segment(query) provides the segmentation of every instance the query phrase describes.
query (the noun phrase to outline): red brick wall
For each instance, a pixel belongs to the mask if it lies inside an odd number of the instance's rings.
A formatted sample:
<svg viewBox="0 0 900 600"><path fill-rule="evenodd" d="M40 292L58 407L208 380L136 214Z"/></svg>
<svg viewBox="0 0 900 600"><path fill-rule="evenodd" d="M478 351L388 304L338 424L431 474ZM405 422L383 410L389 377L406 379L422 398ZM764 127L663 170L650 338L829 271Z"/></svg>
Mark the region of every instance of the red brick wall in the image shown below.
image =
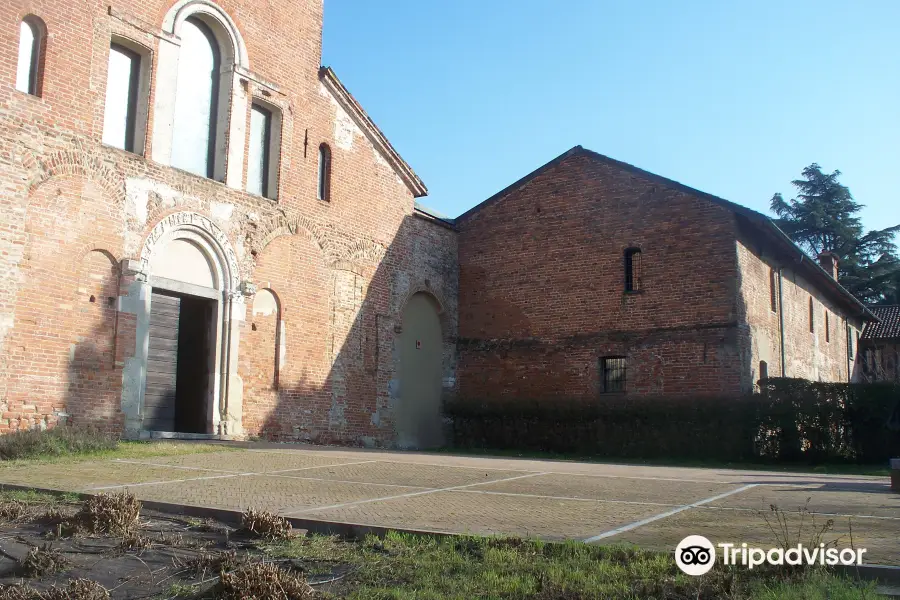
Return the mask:
<svg viewBox="0 0 900 600"><path fill-rule="evenodd" d="M611 355L627 356L629 394L729 393L741 389L740 364L741 340L736 325L736 291L735 224L733 214L720 206L584 155L574 154L520 187L460 221L460 309L459 394L487 398L504 396L537 398L549 396L595 397L600 385L599 357ZM642 292L624 294L624 249L638 246L642 251Z"/></svg>
<svg viewBox="0 0 900 600"><path fill-rule="evenodd" d="M759 378L760 362L766 361L769 377L782 376L781 355L781 320L784 325L785 376L809 379L814 381L849 382L851 366L848 353L848 327L855 344L855 336L862 326L858 316L850 313L808 280L798 269L796 261L778 255L764 245L748 230L741 228L737 245L740 274L740 296L741 318L749 334L750 345L746 368L754 385ZM772 311L770 277L771 270L775 271L776 310ZM814 331L810 333L809 322L810 297L813 304ZM826 312L828 331L826 335Z"/></svg>
<svg viewBox="0 0 900 600"><path fill-rule="evenodd" d="M281 300L286 342L285 359L277 390L267 380L272 371L274 319L260 320L253 332L252 297L242 327L237 372L242 381L246 433L365 443L390 443L393 437L390 401L396 375L392 348L395 324L411 289L432 291L446 308L446 372L453 383L456 300L456 233L415 216L413 193L320 80L322 0L224 0L218 4L237 24L249 54L248 96L262 97L284 109L278 201L268 200L152 161L157 56L162 19L174 3L168 0L73 3L62 0L13 0L0 6L0 274L6 283L0 290L0 430L56 421L59 412L121 430L122 369L135 351L135 315L109 309L106 297L126 295L133 274L113 280L113 269L124 259L137 259L148 234L165 215L186 210L207 216L226 234L240 264L240 279L274 290ZM109 36L123 36L147 47L153 57L148 136L142 157L101 145ZM28 13L42 18L48 31L41 98L14 91L19 20ZM318 145L328 142L333 154L331 202L316 199ZM254 78L273 83L277 91L266 90ZM102 264L93 249L109 257L109 268Z"/></svg>

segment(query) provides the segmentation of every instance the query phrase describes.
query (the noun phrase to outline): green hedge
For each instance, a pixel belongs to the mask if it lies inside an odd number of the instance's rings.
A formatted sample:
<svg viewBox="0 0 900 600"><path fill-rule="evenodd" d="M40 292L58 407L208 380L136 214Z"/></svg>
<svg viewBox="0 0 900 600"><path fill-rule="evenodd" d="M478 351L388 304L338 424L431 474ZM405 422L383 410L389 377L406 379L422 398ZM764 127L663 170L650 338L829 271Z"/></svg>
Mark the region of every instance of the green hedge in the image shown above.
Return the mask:
<svg viewBox="0 0 900 600"><path fill-rule="evenodd" d="M887 422L900 397L900 386L873 384L824 384L792 379L769 379L762 385L762 393L738 397L605 397L588 400L508 400L487 402L469 399L450 399L446 405L453 445L459 448L549 452L609 458L714 460L742 462L781 461L876 463L900 454L900 434L888 429Z"/></svg>

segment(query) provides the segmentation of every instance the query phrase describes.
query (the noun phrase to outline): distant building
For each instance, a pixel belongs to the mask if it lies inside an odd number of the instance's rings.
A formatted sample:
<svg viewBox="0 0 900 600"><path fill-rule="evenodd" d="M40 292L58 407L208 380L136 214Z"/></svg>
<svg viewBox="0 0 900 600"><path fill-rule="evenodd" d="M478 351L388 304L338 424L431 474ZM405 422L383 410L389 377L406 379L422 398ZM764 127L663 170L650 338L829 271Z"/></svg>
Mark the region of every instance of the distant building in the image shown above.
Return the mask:
<svg viewBox="0 0 900 600"><path fill-rule="evenodd" d="M459 394L487 400L501 398L595 397L599 394L663 395L734 394L750 391L761 377L782 376L824 381L849 381L857 337L872 313L836 281L837 261L829 254L812 261L767 217L749 209L585 149L579 145L455 219L459 234Z"/></svg>
<svg viewBox="0 0 900 600"><path fill-rule="evenodd" d="M900 383L900 305L888 305L886 306L871 306L870 309L880 321L867 323L860 338L860 350L858 358L858 378L863 381L891 381Z"/></svg>

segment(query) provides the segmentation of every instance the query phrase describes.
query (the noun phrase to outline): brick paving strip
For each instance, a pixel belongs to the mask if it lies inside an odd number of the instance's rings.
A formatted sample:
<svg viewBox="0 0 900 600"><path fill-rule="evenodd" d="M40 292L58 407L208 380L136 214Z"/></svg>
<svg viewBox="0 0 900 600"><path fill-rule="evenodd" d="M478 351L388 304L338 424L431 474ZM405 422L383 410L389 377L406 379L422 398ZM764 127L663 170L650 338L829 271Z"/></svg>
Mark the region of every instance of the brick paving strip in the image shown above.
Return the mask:
<svg viewBox="0 0 900 600"><path fill-rule="evenodd" d="M0 468L0 483L85 493L129 489L148 505L235 517L248 507L272 510L311 530L356 533L397 529L417 532L495 534L610 543L632 543L656 549L671 549L687 534L697 533L715 539L773 543L761 515L774 502L790 513L812 496L811 510L824 519L851 520L857 546L870 548L871 560L900 565L900 495L887 494L881 478L638 466L397 453L343 449L304 448L300 449L254 449L226 453L198 454Z"/></svg>

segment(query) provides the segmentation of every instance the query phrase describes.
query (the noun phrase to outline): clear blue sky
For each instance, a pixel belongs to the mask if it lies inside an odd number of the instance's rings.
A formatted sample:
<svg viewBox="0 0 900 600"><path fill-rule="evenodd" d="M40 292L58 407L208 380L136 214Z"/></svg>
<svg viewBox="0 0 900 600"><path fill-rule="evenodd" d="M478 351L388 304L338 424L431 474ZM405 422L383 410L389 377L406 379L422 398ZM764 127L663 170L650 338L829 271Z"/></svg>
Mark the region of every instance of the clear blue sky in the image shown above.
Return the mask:
<svg viewBox="0 0 900 600"><path fill-rule="evenodd" d="M867 229L900 223L900 0L850 2L829 0L741 1L460 0L326 0L323 63L331 66L430 189L423 203L454 217L576 144L764 212L774 191L793 197L792 181L808 163L817 162L826 170L840 169L856 200L867 206L862 215Z"/></svg>

